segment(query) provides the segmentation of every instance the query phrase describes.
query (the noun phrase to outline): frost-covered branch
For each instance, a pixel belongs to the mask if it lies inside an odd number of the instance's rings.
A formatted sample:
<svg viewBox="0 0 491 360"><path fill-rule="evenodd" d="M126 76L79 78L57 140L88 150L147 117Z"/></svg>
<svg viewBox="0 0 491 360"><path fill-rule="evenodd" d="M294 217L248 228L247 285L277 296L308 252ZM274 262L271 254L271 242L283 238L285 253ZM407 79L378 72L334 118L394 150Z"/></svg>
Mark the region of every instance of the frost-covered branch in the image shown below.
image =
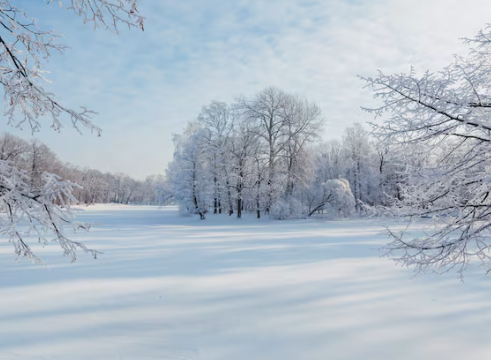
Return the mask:
<svg viewBox="0 0 491 360"><path fill-rule="evenodd" d="M77 229L89 230L91 225L74 221L71 209L71 203L76 201L72 194L73 190L78 185L65 181L60 181L59 177L55 175L44 173L42 179L42 185L34 191L28 183L28 177L25 172L17 169L8 161L0 160L0 219L0 234L8 237L13 245L18 256L26 256L31 260L41 262L28 244L26 239L30 237L36 237L41 244L45 245L52 241L57 241L63 250L64 255L71 257L73 262L76 258L76 250L80 249L91 254L96 258L98 251L87 248L84 244L68 239L64 232L67 226Z"/></svg>
<svg viewBox="0 0 491 360"><path fill-rule="evenodd" d="M393 201L389 210L392 214L431 217L435 224L434 230L423 237L412 240L404 240L403 235L388 231L394 241L387 247L389 255L405 265L413 266L419 271L433 270L438 272L456 269L460 273L466 269L472 259L477 259L489 270L491 266L488 254L491 238L491 203L488 195L491 190L491 161L489 145L491 141L491 41L491 26L472 39L465 39L466 43L477 46L465 57L456 57L454 62L438 73L427 72L418 78L413 68L409 74L386 75L380 72L376 78L362 78L381 103L379 107L366 110L385 120L380 124L373 124L375 133L383 142L404 148L418 146L425 154L422 161L415 161L414 152L401 152L399 162L403 165L406 181L402 183L400 196Z"/></svg>
<svg viewBox="0 0 491 360"><path fill-rule="evenodd" d="M14 6L12 0L0 0L0 82L4 91L4 114L8 120L8 125L20 128L25 124L33 133L41 128L41 119L50 119L50 125L56 131L60 131L64 122L63 118L67 117L75 129L86 128L100 135L101 129L93 123L91 119L94 112L82 106L80 110L73 110L60 103L53 94L46 91L44 87L47 72L44 68L44 64L54 51L63 52L66 47L59 42L62 36L55 31L42 29L36 19L29 18L23 10ZM43 245L51 240L57 241L65 254L75 260L77 248L89 253L96 257L97 251L86 248L83 244L66 238L64 229L67 225L88 229L89 225L73 222L69 204L75 201L73 191L76 185L51 174L39 174L40 180L35 184L32 178L28 181L27 174L6 159L0 159L0 234L8 236L19 256L24 255L33 260L40 261L32 251L26 240L31 235L36 236ZM95 28L101 27L118 31L118 25L122 24L143 29L143 17L137 13L137 0L71 0L68 8L83 18L83 22L93 22ZM48 0L48 3L56 2L62 7L62 1Z"/></svg>
<svg viewBox="0 0 491 360"><path fill-rule="evenodd" d="M108 29L112 29L118 32L118 25L121 24L126 25L129 27L137 27L144 31L144 18L138 13L137 6L137 0L115 0L111 1L105 0L70 0L68 9L74 11L75 13L83 18L84 23L92 22L94 26L94 29L101 27ZM49 3L56 2L63 6L63 1L59 0L49 0Z"/></svg>
<svg viewBox="0 0 491 360"><path fill-rule="evenodd" d="M63 127L61 117L65 115L69 117L72 125L80 132L80 127L85 127L100 135L101 129L90 120L94 112L82 106L80 111L68 108L55 99L55 95L46 91L43 86L47 73L44 69L44 63L51 55L53 51L63 52L67 47L58 42L62 36L53 30L45 30L40 28L36 19L29 18L23 10L13 6L11 0L0 0L0 82L3 86L5 111L9 125L17 127L27 124L33 132L40 129L40 118L47 117L51 119L51 127L57 132ZM137 0L129 0L109 1L103 0L71 0L68 8L84 18L84 22L93 22L95 27L102 27L117 31L119 23L139 27L143 30L143 18L137 12ZM61 6L63 2L57 1Z"/></svg>

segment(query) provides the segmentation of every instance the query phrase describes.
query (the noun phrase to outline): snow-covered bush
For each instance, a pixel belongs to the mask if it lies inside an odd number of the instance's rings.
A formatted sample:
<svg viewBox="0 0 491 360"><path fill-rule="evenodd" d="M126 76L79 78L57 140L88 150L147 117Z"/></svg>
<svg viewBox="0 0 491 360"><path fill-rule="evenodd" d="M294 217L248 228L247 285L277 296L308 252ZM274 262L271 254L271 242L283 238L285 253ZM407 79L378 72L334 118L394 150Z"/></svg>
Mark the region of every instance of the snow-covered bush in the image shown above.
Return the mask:
<svg viewBox="0 0 491 360"><path fill-rule="evenodd" d="M350 187L349 181L345 179L334 179L332 180L328 180L322 184L322 197L318 204L309 212L309 216L320 210L326 210L329 215L337 217L339 216L346 217L352 215L355 211L355 199Z"/></svg>
<svg viewBox="0 0 491 360"><path fill-rule="evenodd" d="M351 215L355 212L355 199L350 187L348 180L344 179L335 179L333 180L328 180L324 185L325 188L330 195L330 198L325 207L327 213L336 216L340 216L347 217Z"/></svg>
<svg viewBox="0 0 491 360"><path fill-rule="evenodd" d="M270 210L270 216L274 219L280 220L305 218L305 213L303 210L303 206L301 202L297 199L293 197L289 197L286 199L278 199L272 206Z"/></svg>

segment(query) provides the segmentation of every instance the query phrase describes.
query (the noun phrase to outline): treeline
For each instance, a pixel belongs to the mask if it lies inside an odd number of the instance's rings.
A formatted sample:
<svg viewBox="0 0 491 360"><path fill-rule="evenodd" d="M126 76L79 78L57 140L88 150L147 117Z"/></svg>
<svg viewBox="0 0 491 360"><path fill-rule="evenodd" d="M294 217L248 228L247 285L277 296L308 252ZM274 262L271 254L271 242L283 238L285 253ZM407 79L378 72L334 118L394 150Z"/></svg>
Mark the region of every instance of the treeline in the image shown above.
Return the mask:
<svg viewBox="0 0 491 360"><path fill-rule="evenodd" d="M182 134L174 135L174 157L167 170L166 175L175 200L184 214L199 214L202 219L208 212L234 214L240 218L243 211L255 212L258 218L264 213L280 219L310 215L319 211L345 216L362 211L363 205L387 205L400 194L398 183L402 182L400 167L392 161L389 149L373 140L360 124L347 128L341 141L322 142L320 136L324 126L324 120L320 110L314 103L276 88L268 88L251 97L238 97L233 104L214 102L204 107L196 120L189 123Z"/></svg>
<svg viewBox="0 0 491 360"><path fill-rule="evenodd" d="M0 160L10 161L18 169L23 170L26 177L26 181L32 192L36 192L43 183L43 173L49 173L57 175L63 180L68 180L81 186L75 187L72 193L79 202L85 204L103 203L138 204L159 204L168 198L165 188L163 175L151 175L142 181L134 179L124 173L104 173L98 170L80 167L60 161L58 157L48 146L37 140L28 141L5 132L0 137Z"/></svg>

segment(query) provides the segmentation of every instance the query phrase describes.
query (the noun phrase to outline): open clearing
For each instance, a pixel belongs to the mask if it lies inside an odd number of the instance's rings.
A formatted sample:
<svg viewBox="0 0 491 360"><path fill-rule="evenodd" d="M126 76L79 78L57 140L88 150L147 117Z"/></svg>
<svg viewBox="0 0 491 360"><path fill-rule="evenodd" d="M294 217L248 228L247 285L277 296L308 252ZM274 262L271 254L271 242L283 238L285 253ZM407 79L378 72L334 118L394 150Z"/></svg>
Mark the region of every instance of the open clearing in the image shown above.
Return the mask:
<svg viewBox="0 0 491 360"><path fill-rule="evenodd" d="M60 256L60 248L53 244L39 252L48 266L34 266L23 259L16 263L12 246L4 241L0 245L0 359L124 359L235 360L416 359L489 359L491 355L491 282L478 268L469 270L462 284L454 273L443 276L428 275L411 278L412 273L379 256L378 248L388 240L381 234L383 222L370 220L326 221L322 220L274 221L249 217L239 220L225 216L209 216L206 221L178 216L176 208L164 208L136 206L93 206L86 209L78 218L95 224L89 233L80 233L75 237L104 252L97 261L82 253L74 264Z"/></svg>

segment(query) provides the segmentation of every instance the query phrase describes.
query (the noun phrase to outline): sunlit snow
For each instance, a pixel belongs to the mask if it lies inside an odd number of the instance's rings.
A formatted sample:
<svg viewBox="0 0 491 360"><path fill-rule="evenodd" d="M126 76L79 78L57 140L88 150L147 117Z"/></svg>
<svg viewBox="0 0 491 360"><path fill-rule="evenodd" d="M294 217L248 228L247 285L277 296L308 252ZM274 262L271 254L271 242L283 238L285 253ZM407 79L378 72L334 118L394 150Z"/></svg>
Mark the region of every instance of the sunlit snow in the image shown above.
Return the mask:
<svg viewBox="0 0 491 360"><path fill-rule="evenodd" d="M388 240L381 232L385 223L379 220L328 221L317 219L290 221L257 220L247 215L241 220L231 217L209 215L205 222L193 217L179 217L176 207L98 206L87 207L78 219L94 223L90 233L79 233L76 237L91 247L104 252L97 261L81 253L73 264L61 256L59 246L52 245L38 252L47 265L35 266L22 259L16 263L11 245L5 242L0 243L0 359L174 359L247 360L404 359L488 359L491 355L489 324L491 319L490 279L470 268L463 283L453 274L412 277L413 273L380 256L378 248ZM404 223L393 223L403 229Z"/></svg>

